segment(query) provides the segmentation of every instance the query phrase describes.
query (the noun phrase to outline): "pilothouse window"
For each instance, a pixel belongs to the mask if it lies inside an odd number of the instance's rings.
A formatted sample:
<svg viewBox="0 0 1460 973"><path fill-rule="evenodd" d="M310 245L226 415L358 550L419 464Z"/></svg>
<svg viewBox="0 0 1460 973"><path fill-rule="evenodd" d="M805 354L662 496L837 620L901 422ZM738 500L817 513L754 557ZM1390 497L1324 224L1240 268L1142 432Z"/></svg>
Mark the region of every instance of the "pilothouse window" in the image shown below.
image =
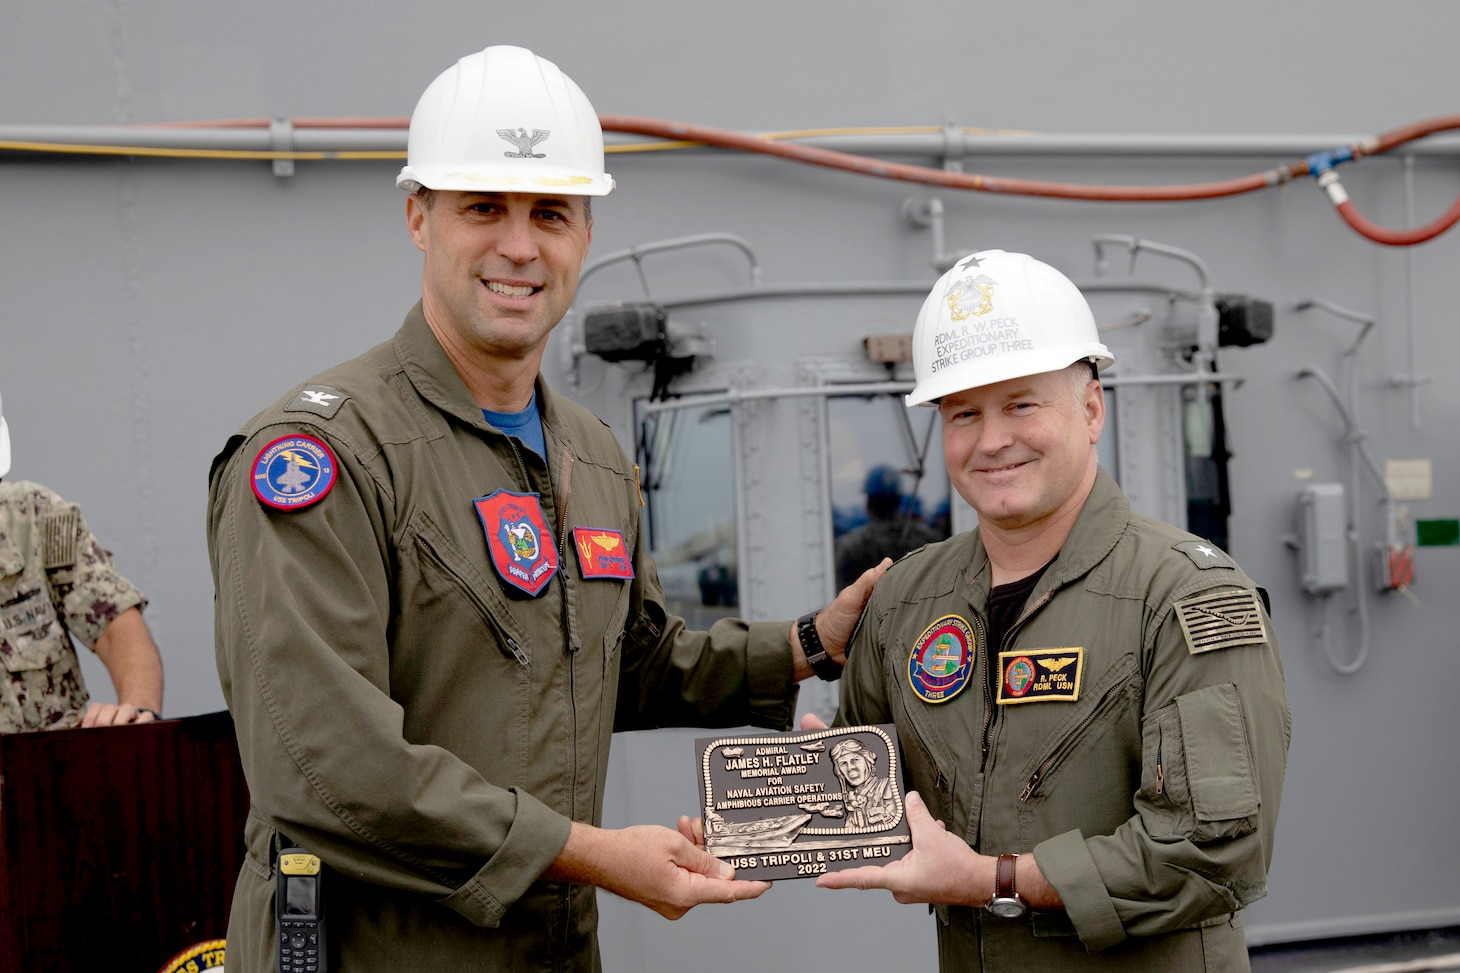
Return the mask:
<svg viewBox="0 0 1460 973"><path fill-rule="evenodd" d="M729 406L719 405L666 410L649 415L640 422L637 449L645 507L646 543L656 563L669 611L686 619L690 629L707 629L717 619L736 615L739 606L732 430Z"/></svg>
<svg viewBox="0 0 1460 973"><path fill-rule="evenodd" d="M901 395L836 396L828 399L835 583L839 590L885 556L898 557L925 544L947 538L950 533L950 489L942 454L936 409L906 409Z"/></svg>

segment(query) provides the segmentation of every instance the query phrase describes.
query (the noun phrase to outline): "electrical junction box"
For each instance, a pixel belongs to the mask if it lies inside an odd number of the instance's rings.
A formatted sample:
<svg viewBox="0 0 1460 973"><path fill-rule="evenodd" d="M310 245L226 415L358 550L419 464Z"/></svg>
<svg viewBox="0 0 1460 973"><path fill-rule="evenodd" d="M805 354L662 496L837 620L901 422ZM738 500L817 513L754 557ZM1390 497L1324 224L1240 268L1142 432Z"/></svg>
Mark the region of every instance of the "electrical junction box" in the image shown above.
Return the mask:
<svg viewBox="0 0 1460 973"><path fill-rule="evenodd" d="M1343 485L1335 483L1316 483L1305 486L1299 493L1299 525L1298 550L1301 563L1301 585L1309 595L1323 595L1349 587L1347 524Z"/></svg>

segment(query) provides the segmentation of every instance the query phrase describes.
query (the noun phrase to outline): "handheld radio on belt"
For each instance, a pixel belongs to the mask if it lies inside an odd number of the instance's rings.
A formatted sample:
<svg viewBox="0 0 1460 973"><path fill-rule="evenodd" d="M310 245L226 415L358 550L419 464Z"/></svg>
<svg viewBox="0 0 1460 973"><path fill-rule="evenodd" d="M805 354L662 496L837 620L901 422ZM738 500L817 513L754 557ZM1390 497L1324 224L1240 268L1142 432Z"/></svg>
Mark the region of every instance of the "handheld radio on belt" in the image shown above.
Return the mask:
<svg viewBox="0 0 1460 973"><path fill-rule="evenodd" d="M299 847L283 848L278 854L276 870L277 882L275 901L278 973L326 973L326 944L323 901L323 876L320 859Z"/></svg>

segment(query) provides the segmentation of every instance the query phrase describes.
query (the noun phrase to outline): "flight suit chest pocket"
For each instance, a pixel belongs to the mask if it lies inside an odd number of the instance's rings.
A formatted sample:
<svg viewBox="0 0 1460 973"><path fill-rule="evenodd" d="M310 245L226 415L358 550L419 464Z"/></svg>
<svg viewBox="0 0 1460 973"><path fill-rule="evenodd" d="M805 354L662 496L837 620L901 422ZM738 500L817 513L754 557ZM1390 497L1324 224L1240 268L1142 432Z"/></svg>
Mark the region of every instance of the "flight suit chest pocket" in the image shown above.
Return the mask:
<svg viewBox="0 0 1460 973"><path fill-rule="evenodd" d="M630 595L628 582L618 585L617 597L602 638L604 655L606 664L614 659L623 644L627 634L625 626L629 609Z"/></svg>
<svg viewBox="0 0 1460 973"><path fill-rule="evenodd" d="M1155 836L1178 836L1201 842L1240 837L1256 830L1260 805L1250 738L1237 688L1230 684L1205 687L1180 697L1157 712L1144 728L1142 794L1148 829Z"/></svg>
<svg viewBox="0 0 1460 973"><path fill-rule="evenodd" d="M494 634L503 651L524 666L529 665L532 654L532 644L523 628L517 623L499 592L495 578L490 578L456 546L425 512L419 512L412 520L406 532L414 539L425 587L435 589L443 584L460 595L465 606L469 606L484 626ZM452 629L458 624L442 619L444 629Z"/></svg>
<svg viewBox="0 0 1460 973"><path fill-rule="evenodd" d="M0 602L0 655L8 672L19 672L48 668L60 661L68 647L68 641L47 591L42 585L27 585L10 591Z"/></svg>

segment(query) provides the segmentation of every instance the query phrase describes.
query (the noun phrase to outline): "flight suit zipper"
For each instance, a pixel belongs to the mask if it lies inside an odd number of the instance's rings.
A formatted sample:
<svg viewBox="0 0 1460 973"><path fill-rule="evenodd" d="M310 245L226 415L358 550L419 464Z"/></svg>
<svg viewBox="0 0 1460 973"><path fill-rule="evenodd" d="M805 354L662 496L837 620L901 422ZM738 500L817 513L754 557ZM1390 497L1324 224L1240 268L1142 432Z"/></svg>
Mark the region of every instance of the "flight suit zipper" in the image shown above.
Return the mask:
<svg viewBox="0 0 1460 973"><path fill-rule="evenodd" d="M559 518L559 579L562 586L562 621L567 653L568 693L573 751L570 793L570 804L576 817L578 794L580 759L578 744L580 730L577 691L577 666L580 656L575 650L576 641L573 620L572 592L567 576L567 553L568 515L571 499L572 452L565 443L561 453L561 475L557 490L561 495L560 502L555 495ZM571 915L571 889L564 903Z"/></svg>
<svg viewBox="0 0 1460 973"><path fill-rule="evenodd" d="M1018 798L1019 802L1024 803L1030 798L1041 782L1048 774L1073 747L1084 731L1107 707L1125 683L1120 681L1109 687L1095 706L1076 726L1070 733L1065 736L1051 753L1037 768L1026 783Z"/></svg>
<svg viewBox="0 0 1460 973"><path fill-rule="evenodd" d="M455 574L446 561L424 533L412 527L411 532L423 550L446 577L452 580L463 593L471 604L477 608L479 614L497 634L502 644L522 667L530 667L530 656L522 646L506 629L496 615L474 589Z"/></svg>
<svg viewBox="0 0 1460 973"><path fill-rule="evenodd" d="M1155 770L1156 786L1156 795L1161 796L1164 789L1164 775L1162 757L1162 753L1164 740L1159 726L1157 727L1158 739Z"/></svg>
<svg viewBox="0 0 1460 973"><path fill-rule="evenodd" d="M984 700L984 709L981 733L981 752L980 773L984 772L989 754L989 737L994 709L992 691L990 687L990 674L992 670L992 654L988 645L987 633L978 617L975 613L973 619L979 642L983 649L985 667L980 680L982 684Z"/></svg>
<svg viewBox="0 0 1460 973"><path fill-rule="evenodd" d="M560 552L566 552L567 548L568 521L567 514L571 498L571 484L572 454L565 444L562 454L562 499L560 511L560 517L559 548ZM559 555L565 557L565 553Z"/></svg>
<svg viewBox="0 0 1460 973"><path fill-rule="evenodd" d="M980 773L985 771L990 749L990 733L995 709L990 682L990 676L993 672L994 653L989 652L986 661L985 675L982 680L984 690L985 702L983 728L981 736L982 742ZM1053 588L1031 606L1027 606L1007 632L1002 637L999 649L1001 653L1022 624L1053 597ZM979 641L987 647L986 636ZM1002 679L1001 671L996 678ZM974 623L978 624L977 616Z"/></svg>
<svg viewBox="0 0 1460 973"><path fill-rule="evenodd" d="M527 493L533 493L532 482L527 468L516 439L512 436L504 434L514 455L521 474L521 482L523 486L523 491Z"/></svg>

